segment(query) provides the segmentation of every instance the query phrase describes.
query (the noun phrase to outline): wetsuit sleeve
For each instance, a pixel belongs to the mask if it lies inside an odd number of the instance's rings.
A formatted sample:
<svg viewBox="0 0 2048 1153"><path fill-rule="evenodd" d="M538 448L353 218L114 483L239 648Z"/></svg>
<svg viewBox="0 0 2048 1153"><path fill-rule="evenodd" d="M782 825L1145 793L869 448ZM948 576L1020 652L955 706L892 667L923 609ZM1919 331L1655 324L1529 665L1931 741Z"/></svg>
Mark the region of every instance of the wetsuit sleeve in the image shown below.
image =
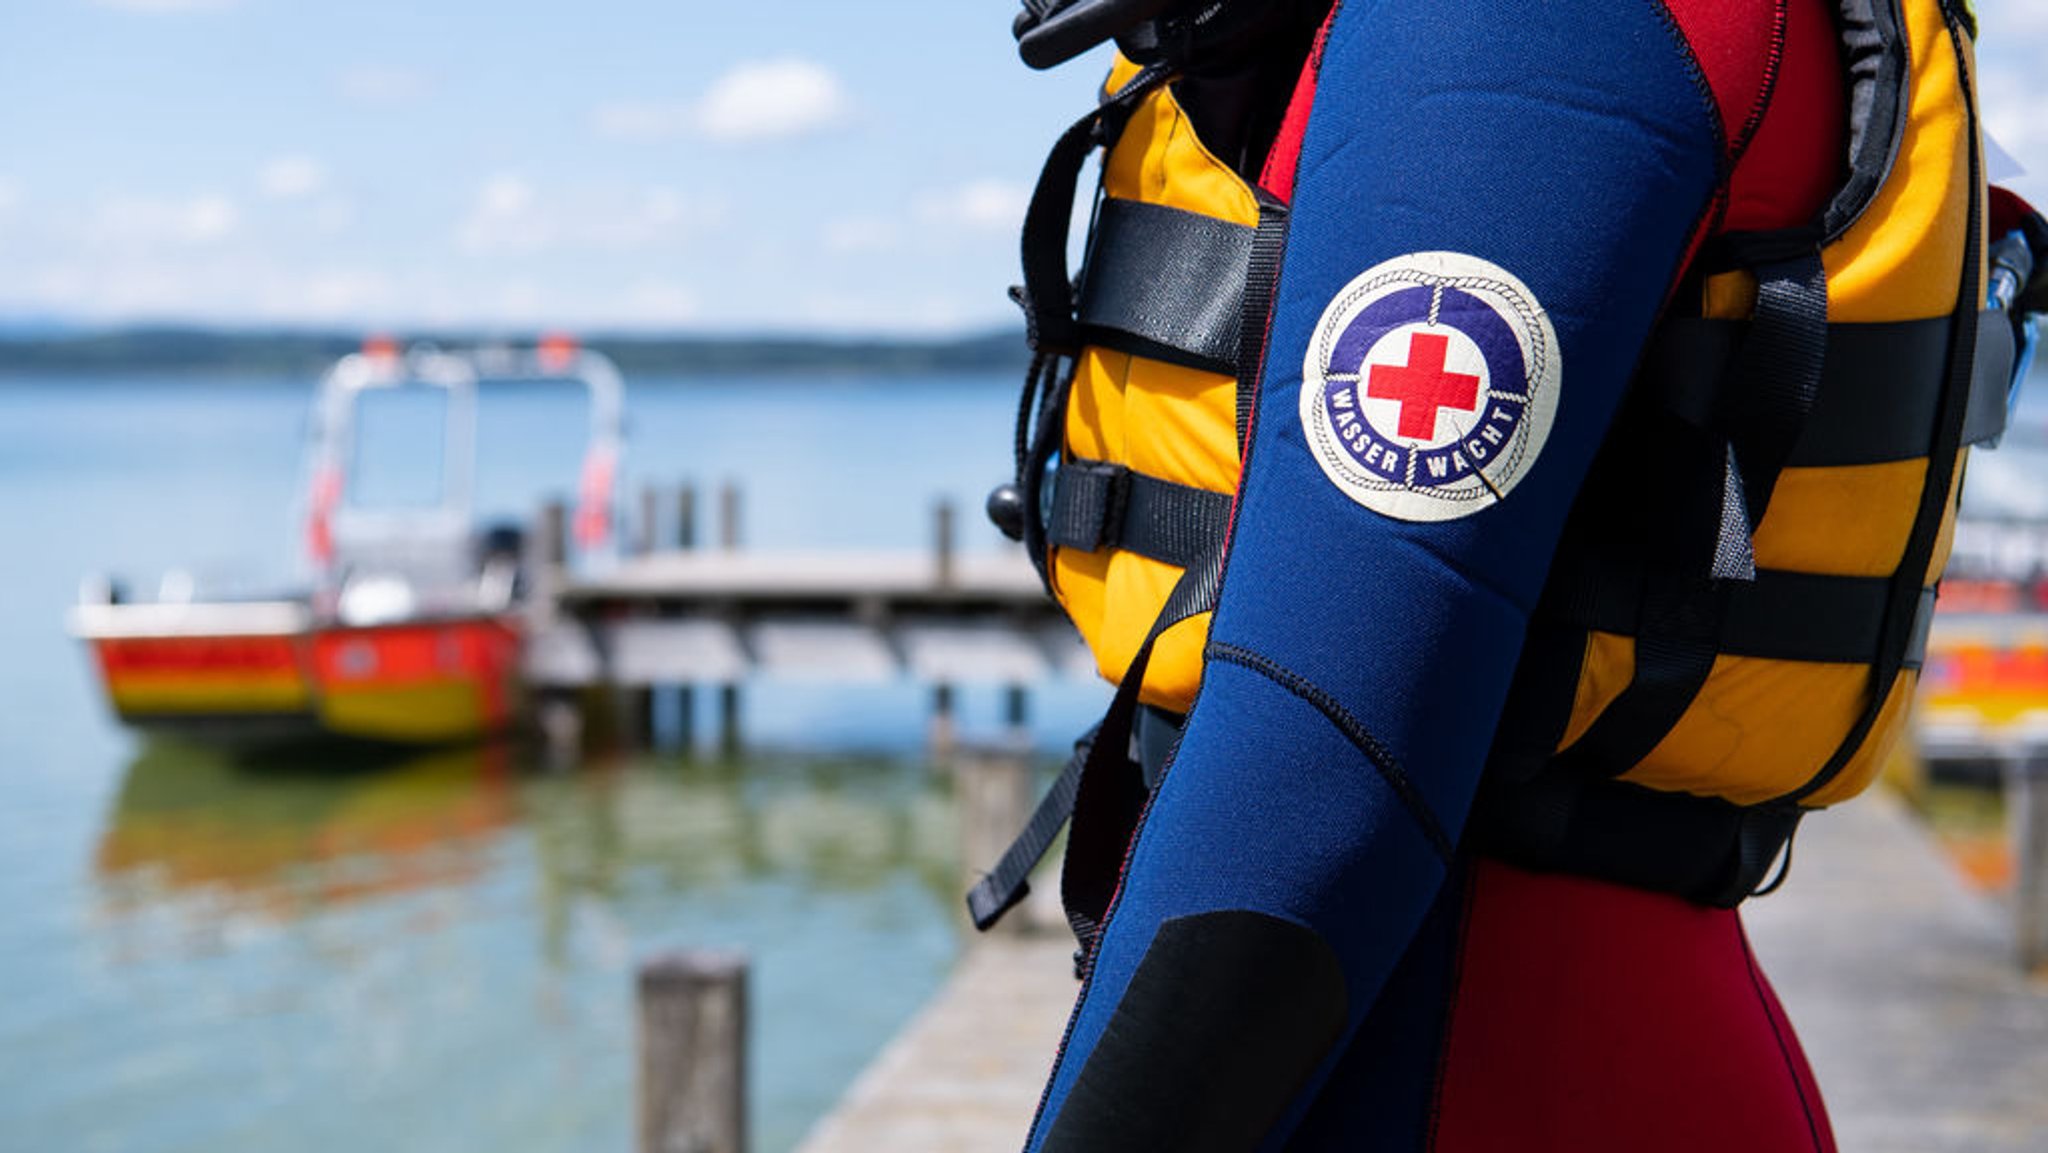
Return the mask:
<svg viewBox="0 0 2048 1153"><path fill-rule="evenodd" d="M1177 751L1142 826L1031 1136L1032 1150L1279 1148L1375 999L1444 880L1561 527L1673 280L1718 199L1727 129L1681 24L1654 0L1466 0L1450 3L1344 1L1329 25L1296 173L1291 224L1204 682ZM1766 17L1768 3L1725 6Z"/></svg>

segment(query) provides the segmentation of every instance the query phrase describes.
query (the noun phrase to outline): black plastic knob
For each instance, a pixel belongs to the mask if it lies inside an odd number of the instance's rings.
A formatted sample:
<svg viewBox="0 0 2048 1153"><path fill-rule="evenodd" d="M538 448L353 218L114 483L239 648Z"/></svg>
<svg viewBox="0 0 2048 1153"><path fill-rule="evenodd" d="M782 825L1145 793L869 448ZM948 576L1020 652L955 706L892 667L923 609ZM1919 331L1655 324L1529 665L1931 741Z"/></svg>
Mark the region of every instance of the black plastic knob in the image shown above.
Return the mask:
<svg viewBox="0 0 2048 1153"><path fill-rule="evenodd" d="M1025 506L1021 492L1015 484L1002 484L989 493L986 503L986 513L991 522L1010 540L1019 541L1023 539Z"/></svg>

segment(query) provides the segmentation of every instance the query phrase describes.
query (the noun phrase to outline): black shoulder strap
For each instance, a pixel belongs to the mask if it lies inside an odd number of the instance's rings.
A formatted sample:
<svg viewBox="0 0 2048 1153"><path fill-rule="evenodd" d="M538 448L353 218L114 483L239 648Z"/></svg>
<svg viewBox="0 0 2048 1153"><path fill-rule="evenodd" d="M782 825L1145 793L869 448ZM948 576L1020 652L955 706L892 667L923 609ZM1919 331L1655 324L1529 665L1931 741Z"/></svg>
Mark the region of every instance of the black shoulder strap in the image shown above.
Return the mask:
<svg viewBox="0 0 2048 1153"><path fill-rule="evenodd" d="M1122 860L1147 797L1142 774L1128 756L1144 676L1155 642L1171 625L1214 608L1220 583L1222 555L1220 549L1185 569L1133 658L1101 722L1078 742L1060 776L1040 801L1022 833L966 898L976 929L986 930L1029 892L1028 876L1070 816L1075 818L1063 868L1062 894L1069 921L1085 952L1091 950L1121 871Z"/></svg>
<svg viewBox="0 0 2048 1153"><path fill-rule="evenodd" d="M1097 107L1074 122L1058 139L1044 164L1027 209L1022 235L1022 268L1025 282L1015 294L1026 315L1027 339L1034 352L1071 355L1080 347L1073 282L1067 266L1067 248L1077 182L1085 160L1096 148L1112 144L1140 99L1168 78L1166 69L1155 66L1144 69Z"/></svg>
<svg viewBox="0 0 2048 1153"><path fill-rule="evenodd" d="M1974 79L1963 39L1956 37L1956 60L1968 113L1969 137L1969 203L1964 248L1965 260L1953 315L1948 371L1919 506L1904 554L1892 581L1892 593L1864 710L1826 765L1783 799L1800 803L1832 782L1860 749L1882 711L1917 636L1925 625L1922 587L1950 505L1958 458L1963 446L1972 385L1977 374L1975 362L1983 288L1977 256L1982 246L1982 173Z"/></svg>

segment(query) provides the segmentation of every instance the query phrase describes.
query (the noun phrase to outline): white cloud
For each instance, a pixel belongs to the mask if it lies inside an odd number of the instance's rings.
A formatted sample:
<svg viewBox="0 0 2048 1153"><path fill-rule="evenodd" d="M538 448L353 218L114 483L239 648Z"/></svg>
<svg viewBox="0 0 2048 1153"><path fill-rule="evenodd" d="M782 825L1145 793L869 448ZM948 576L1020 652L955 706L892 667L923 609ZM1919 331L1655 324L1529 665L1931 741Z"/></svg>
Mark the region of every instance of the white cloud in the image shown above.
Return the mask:
<svg viewBox="0 0 2048 1153"><path fill-rule="evenodd" d="M916 213L923 219L981 231L1013 231L1020 227L1029 201L1029 191L1020 185L989 179L971 181L949 189L934 190L920 195L915 202Z"/></svg>
<svg viewBox="0 0 2048 1153"><path fill-rule="evenodd" d="M308 197L320 191L326 184L326 169L319 161L309 156L293 154L276 157L264 164L258 172L258 187L264 196L281 200L294 200Z"/></svg>
<svg viewBox="0 0 2048 1153"><path fill-rule="evenodd" d="M844 120L851 104L837 75L818 63L794 58L741 63L715 80L700 99L692 102L618 101L601 104L593 111L592 124L598 135L613 139L643 141L695 136L726 143L798 138L830 127Z"/></svg>
<svg viewBox="0 0 2048 1153"><path fill-rule="evenodd" d="M516 174L498 174L486 180L479 190L467 215L457 228L456 241L465 250L476 253L533 251L545 247L552 241L536 211L537 195L531 184Z"/></svg>
<svg viewBox="0 0 2048 1153"><path fill-rule="evenodd" d="M345 99L358 104L373 106L397 106L415 103L425 98L433 87L426 76L416 72L379 66L363 66L344 71L338 78L338 87Z"/></svg>
<svg viewBox="0 0 2048 1153"><path fill-rule="evenodd" d="M676 245L716 225L726 214L718 202L687 197L670 187L581 187L545 194L522 176L500 173L482 184L454 234L461 249L476 255L528 255L559 249L638 254Z"/></svg>
<svg viewBox="0 0 2048 1153"><path fill-rule="evenodd" d="M820 65L800 59L783 59L741 64L714 81L699 106L700 127L710 138L728 141L798 137L828 127L845 116L847 100L836 75Z"/></svg>
<svg viewBox="0 0 2048 1153"><path fill-rule="evenodd" d="M22 196L19 186L14 180L5 176L0 176L0 216L10 212L21 202Z"/></svg>
<svg viewBox="0 0 2048 1153"><path fill-rule="evenodd" d="M117 197L100 202L94 215L93 240L143 246L208 244L223 239L235 230L240 215L235 203L223 195L209 194L181 200Z"/></svg>

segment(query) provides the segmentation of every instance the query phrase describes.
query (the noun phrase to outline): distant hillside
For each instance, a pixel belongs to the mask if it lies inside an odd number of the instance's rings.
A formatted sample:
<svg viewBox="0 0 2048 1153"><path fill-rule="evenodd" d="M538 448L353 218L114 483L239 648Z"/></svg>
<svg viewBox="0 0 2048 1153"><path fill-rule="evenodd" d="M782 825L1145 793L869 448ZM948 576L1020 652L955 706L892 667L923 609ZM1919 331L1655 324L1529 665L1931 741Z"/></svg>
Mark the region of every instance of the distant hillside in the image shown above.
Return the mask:
<svg viewBox="0 0 2048 1153"><path fill-rule="evenodd" d="M592 336L586 345L611 356L629 377L744 373L932 373L1022 370L1028 358L1020 332L995 333L935 340L832 337ZM0 336L0 375L157 374L227 376L312 376L361 343L361 334L150 328ZM455 348L487 339L460 332L403 335L405 340L424 340Z"/></svg>

